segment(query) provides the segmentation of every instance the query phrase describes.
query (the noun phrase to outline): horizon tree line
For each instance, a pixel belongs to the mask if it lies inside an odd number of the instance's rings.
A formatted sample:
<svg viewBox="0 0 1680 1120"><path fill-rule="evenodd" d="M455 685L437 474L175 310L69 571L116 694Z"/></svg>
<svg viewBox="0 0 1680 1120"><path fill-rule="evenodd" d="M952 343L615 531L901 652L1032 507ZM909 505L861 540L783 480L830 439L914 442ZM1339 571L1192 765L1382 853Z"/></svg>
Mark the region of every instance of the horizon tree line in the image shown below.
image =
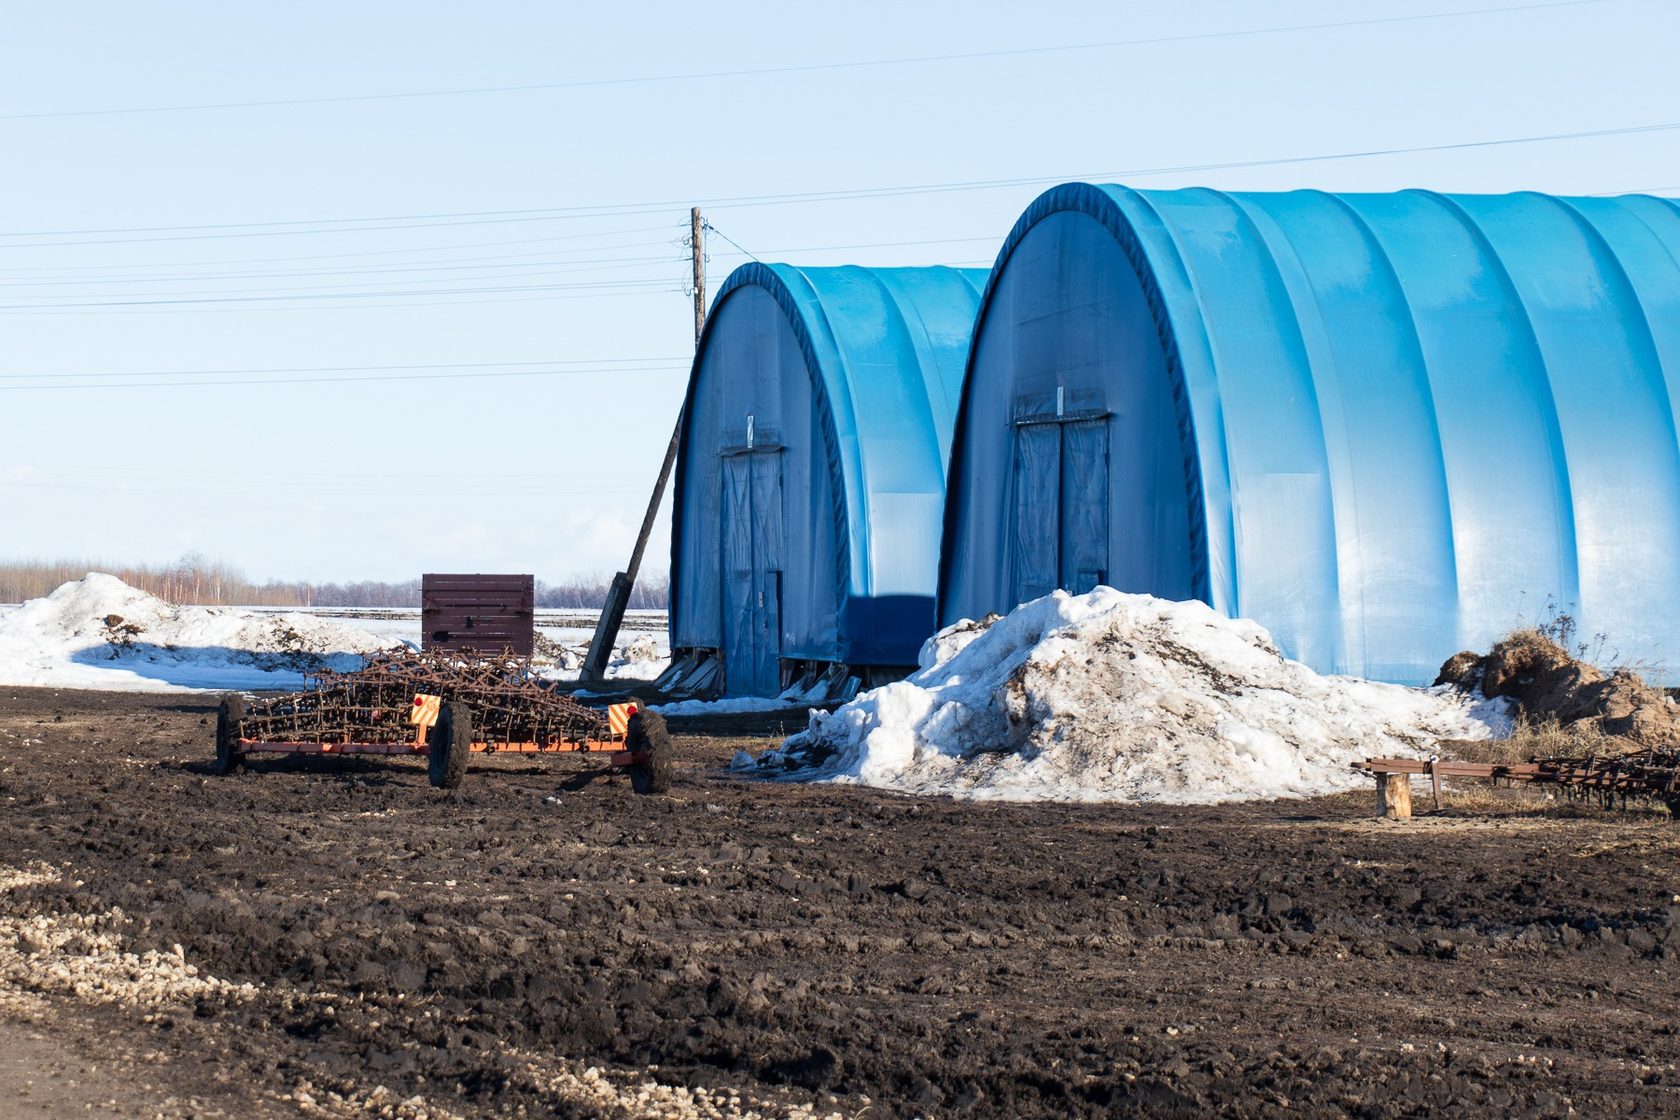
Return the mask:
<svg viewBox="0 0 1680 1120"><path fill-rule="evenodd" d="M0 562L0 602L15 603L48 595L61 586L95 572L111 574L139 590L176 604L216 606L410 608L420 607L420 579L393 581L308 582L272 580L260 583L249 580L236 566L191 552L170 565L114 564L99 561L29 559ZM535 602L541 609L598 609L604 604L611 578L596 574L572 577L553 583L537 580ZM669 609L669 580L664 574L639 579L628 606L632 609Z"/></svg>

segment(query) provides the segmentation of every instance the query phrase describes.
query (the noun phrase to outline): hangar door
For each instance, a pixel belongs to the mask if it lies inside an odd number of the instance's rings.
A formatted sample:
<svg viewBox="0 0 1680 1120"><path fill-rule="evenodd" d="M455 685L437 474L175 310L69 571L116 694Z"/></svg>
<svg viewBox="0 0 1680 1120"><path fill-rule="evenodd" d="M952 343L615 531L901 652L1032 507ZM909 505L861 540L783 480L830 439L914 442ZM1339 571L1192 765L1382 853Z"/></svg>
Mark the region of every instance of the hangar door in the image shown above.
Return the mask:
<svg viewBox="0 0 1680 1120"><path fill-rule="evenodd" d="M1109 415L1105 413L1080 415L1032 416L1016 421L1009 531L1011 597L1016 605L1062 588L1079 595L1108 580Z"/></svg>
<svg viewBox="0 0 1680 1120"><path fill-rule="evenodd" d="M782 458L780 446L760 446L727 450L722 457L722 560L725 684L726 694L771 696L780 691L781 611L781 576L783 565Z"/></svg>

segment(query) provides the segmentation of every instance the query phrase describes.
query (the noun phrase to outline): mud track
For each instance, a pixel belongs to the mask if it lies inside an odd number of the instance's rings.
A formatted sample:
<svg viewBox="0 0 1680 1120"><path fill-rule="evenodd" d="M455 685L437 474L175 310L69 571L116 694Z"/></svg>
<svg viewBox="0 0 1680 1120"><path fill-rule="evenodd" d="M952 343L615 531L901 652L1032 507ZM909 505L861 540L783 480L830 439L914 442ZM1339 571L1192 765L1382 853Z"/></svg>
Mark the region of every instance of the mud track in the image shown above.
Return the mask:
<svg viewBox="0 0 1680 1120"><path fill-rule="evenodd" d="M1202 809L978 805L912 800L851 789L742 783L716 768L770 725L744 718L706 728L675 721L681 765L670 797L637 798L622 777L587 780L568 765L493 759L452 795L430 789L418 762L261 763L224 780L208 775L213 716L209 700L0 689L0 867L27 871L0 895L0 1024L94 1056L168 1115L291 1116L709 1115L976 1116L1366 1116L1679 1114L1680 830L1663 819L1526 803L1425 814L1406 826L1370 821L1368 796ZM44 920L84 923L177 970L175 984L138 988L130 1002L48 979L50 950L6 929ZM234 986L192 993L183 967Z"/></svg>

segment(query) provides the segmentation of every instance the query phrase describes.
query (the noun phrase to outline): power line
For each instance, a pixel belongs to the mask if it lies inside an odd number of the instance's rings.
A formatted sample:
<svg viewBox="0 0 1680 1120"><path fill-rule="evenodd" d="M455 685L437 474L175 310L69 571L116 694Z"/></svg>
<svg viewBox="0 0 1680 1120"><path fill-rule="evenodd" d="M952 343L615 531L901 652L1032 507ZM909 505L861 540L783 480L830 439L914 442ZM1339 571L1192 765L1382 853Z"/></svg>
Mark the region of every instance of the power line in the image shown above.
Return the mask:
<svg viewBox="0 0 1680 1120"><path fill-rule="evenodd" d="M1656 133L1680 130L1680 121L1464 141L1278 157L1131 168L1087 173L986 180L974 180L853 189L719 197L700 200L700 205L725 209L1036 186L1071 181L1115 181L1134 178L1372 158ZM395 216L397 224L369 225L337 229L256 229L244 232L16 244L15 249L166 241L370 232L383 230L538 221L654 213L692 205L691 201L670 201L528 210L469 212L485 214L529 215L522 217L495 217L458 221L404 221L424 215ZM379 218L348 218L282 223L242 223L247 226L343 224L392 220ZM231 225L205 227L132 227L133 231L181 229L233 229ZM0 237L26 237L50 235L46 233L0 233ZM101 229L51 233L98 233Z"/></svg>
<svg viewBox="0 0 1680 1120"><path fill-rule="evenodd" d="M193 471L171 471L89 468L35 464L0 464L0 486L149 491L163 487L171 490L191 485L191 492L208 492L203 483L227 484L213 492L255 493L274 481L273 472ZM405 471L398 477L379 475L361 479L345 474L335 475L334 487L368 490L390 489L413 493L418 485L428 493L443 492L483 493L485 486L493 483L497 494L536 494L573 488L554 481L531 479L511 480L506 476L418 475ZM644 491L646 471L592 472L579 488Z"/></svg>
<svg viewBox="0 0 1680 1120"><path fill-rule="evenodd" d="M662 288L667 281L638 279L572 284L487 286L429 290L403 290L307 293L303 294L129 299L24 305L0 304L0 312L109 307L145 307L196 304L216 304L374 298L384 296L403 297L540 291L547 292L586 290Z"/></svg>
<svg viewBox="0 0 1680 1120"><path fill-rule="evenodd" d="M1081 43L754 68L660 74L541 83L301 98L283 98L245 101L0 114L0 119L13 121L372 102L435 97L564 90L835 71L1092 51L1384 25L1597 5L1610 0L1550 0L1546 2L1383 17Z"/></svg>
<svg viewBox="0 0 1680 1120"><path fill-rule="evenodd" d="M289 496L296 491L288 489L271 489L265 492L255 487L208 487L200 485L122 485L120 478L116 483L103 482L48 481L0 477L0 488L9 486L24 489L88 490L111 494L146 493L218 497ZM606 493L637 495L645 493L646 483L610 484L569 483L558 480L550 484L524 489L497 485L495 493L529 496L540 496L561 493L589 494ZM335 492L400 493L412 495L417 488L410 482L385 483L375 480L348 479L340 474L334 476L332 485ZM451 492L454 488L426 485L426 492ZM483 494L483 487L463 487L457 492Z"/></svg>
<svg viewBox="0 0 1680 1120"><path fill-rule="evenodd" d="M521 238L373 250L359 250L320 254L294 254L281 256L226 258L204 261L151 262L127 264L108 263L95 266L86 265L34 266L40 271L85 271L90 268L111 269L133 269L200 266L213 267L246 265L250 264L369 257L512 245L534 245L552 242L676 229L672 222L655 225L554 235L536 238ZM29 236L13 234L0 234L0 236ZM35 246L11 246L15 249Z"/></svg>
<svg viewBox="0 0 1680 1120"><path fill-rule="evenodd" d="M257 229L246 232L183 234L153 237L117 238L30 242L9 246L13 249L94 245L147 243L306 235L334 235L422 228L427 229L451 227L553 221L659 213L671 209L675 204L646 204L637 206L610 206L571 208L560 211L540 211L524 210L479 212L488 215L502 214L531 216L488 217L457 221L394 221L389 224L347 225L354 222L375 222L383 220L365 218L313 220L309 222L239 223L220 226L180 227L133 227L135 232L147 229L231 229L237 226L278 226L341 224L344 228L329 229L319 228ZM49 236L37 233L0 233L0 237ZM66 232L105 232L99 230Z"/></svg>
<svg viewBox="0 0 1680 1120"><path fill-rule="evenodd" d="M687 295L681 288L652 286L645 289L599 292L565 292L532 296L512 296L483 299L434 299L417 302L302 304L279 306L208 307L135 307L124 310L46 310L28 307L10 308L0 305L0 316L60 316L162 314L218 315L227 314L283 313L372 310L385 311L413 308L433 309L443 307L561 301L566 300L622 299L669 294Z"/></svg>
<svg viewBox="0 0 1680 1120"><path fill-rule="evenodd" d="M0 384L0 391L83 391L90 390L186 387L196 388L320 384L347 384L397 381L476 380L497 378L548 377L563 375L601 375L629 373L668 373L685 371L690 367L686 364L629 369L499 370L476 373L399 374L366 376L247 379L212 381L142 381L113 383L37 384Z"/></svg>
<svg viewBox="0 0 1680 1120"><path fill-rule="evenodd" d="M72 378L147 377L260 375L287 373L382 372L419 370L508 369L536 366L576 366L641 365L654 364L654 368L669 368L672 363L687 364L691 359L683 354L659 357L563 359L546 359L519 361L368 365L354 366L268 367L238 369L161 370L89 371L22 373L0 373L0 380Z"/></svg>
<svg viewBox="0 0 1680 1120"><path fill-rule="evenodd" d="M273 470L242 470L219 463L209 468L186 468L111 466L94 466L83 463L52 463L33 461L0 463L0 471L40 477L137 478L158 481L172 481L225 478L234 480L273 481ZM405 469L397 481L403 484L450 485L477 487L489 482L511 482L507 473L474 474L469 472L453 471L434 473ZM646 469L590 470L589 478L642 479L649 473Z"/></svg>
<svg viewBox="0 0 1680 1120"><path fill-rule="evenodd" d="M937 239L922 239L901 241L812 246L779 247L763 249L764 254L782 254L835 251L846 251L865 248L913 247L981 242L1001 243L1002 237L995 235ZM740 253L758 260L759 256L744 248L714 228L710 227L733 246Z"/></svg>
<svg viewBox="0 0 1680 1120"><path fill-rule="evenodd" d="M293 269L245 273L194 273L171 276L135 276L66 278L0 274L0 288L30 286L81 286L126 283L152 283L345 275L349 276L434 271L440 272L519 267L512 263L513 259L545 255L542 251L422 262L413 265L372 268L313 269ZM787 247L765 249L765 253L789 253L935 245L998 240L994 234L974 237ZM611 267L639 267L642 262L656 263L687 260L681 253L670 256L644 257L613 257L594 259L523 262L527 266L553 272L584 271L570 266L602 264ZM659 243L638 242L594 249L627 248ZM720 232L719 236L729 241L744 255L752 255ZM487 260L501 260L499 264L458 263Z"/></svg>
<svg viewBox="0 0 1680 1120"><path fill-rule="evenodd" d="M512 261L478 264L458 264L439 262L401 267L325 270L300 270L223 274L189 274L169 276L131 276L104 278L20 278L0 279L0 289L131 284L187 283L255 279L287 279L311 277L334 277L387 276L396 274L476 272L483 273L487 270L504 270L505 276L560 275L581 272L602 272L633 268L646 268L680 262L683 258L673 255L627 256L575 260ZM273 291L306 290L302 288L277 288ZM392 282L436 282L420 280Z"/></svg>
<svg viewBox="0 0 1680 1120"><path fill-rule="evenodd" d="M704 225L705 230L714 233L741 253L760 263L760 258L739 244L708 221Z"/></svg>

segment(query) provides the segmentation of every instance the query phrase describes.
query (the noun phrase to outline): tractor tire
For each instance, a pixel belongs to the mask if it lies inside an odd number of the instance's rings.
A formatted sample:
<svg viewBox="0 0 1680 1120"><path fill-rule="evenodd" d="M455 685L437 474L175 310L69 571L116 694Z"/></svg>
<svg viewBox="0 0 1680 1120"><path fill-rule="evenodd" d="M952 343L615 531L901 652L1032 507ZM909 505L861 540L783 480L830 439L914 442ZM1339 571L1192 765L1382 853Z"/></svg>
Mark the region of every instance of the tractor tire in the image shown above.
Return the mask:
<svg viewBox="0 0 1680 1120"><path fill-rule="evenodd" d="M662 716L653 712L639 711L631 717L627 732L627 749L646 755L645 760L629 767L632 788L640 795L660 795L669 792L672 775L672 748L666 722Z"/></svg>
<svg viewBox="0 0 1680 1120"><path fill-rule="evenodd" d="M440 709L437 723L431 728L428 738L428 768L430 785L442 789L454 789L459 786L467 771L473 737L471 708L453 703L444 703Z"/></svg>
<svg viewBox="0 0 1680 1120"><path fill-rule="evenodd" d="M218 711L216 731L216 751L212 772L218 776L225 776L238 767L243 760L243 756L239 749L240 730L239 725L245 714L245 704L239 696L229 696L223 697Z"/></svg>

